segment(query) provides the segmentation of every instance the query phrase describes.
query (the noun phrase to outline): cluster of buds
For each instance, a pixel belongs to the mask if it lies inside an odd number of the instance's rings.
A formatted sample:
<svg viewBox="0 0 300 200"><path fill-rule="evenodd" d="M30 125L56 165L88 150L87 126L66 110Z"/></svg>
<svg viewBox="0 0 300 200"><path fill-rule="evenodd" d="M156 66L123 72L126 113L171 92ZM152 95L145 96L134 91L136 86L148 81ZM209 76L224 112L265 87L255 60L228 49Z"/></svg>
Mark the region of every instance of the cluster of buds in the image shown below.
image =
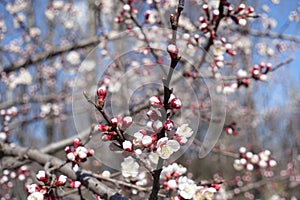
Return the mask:
<svg viewBox="0 0 300 200"><path fill-rule="evenodd" d="M127 29L130 30L132 29L132 25L131 16L133 16L137 14L138 12L139 11L132 6L133 0L128 0L128 3L123 5L122 10L120 12L119 17L118 15L115 19L115 22L119 23L123 23L127 25Z"/></svg>
<svg viewBox="0 0 300 200"><path fill-rule="evenodd" d="M212 199L214 195L221 187L222 186L218 183L207 184L203 185L203 184L198 185L191 179L183 175L186 173L187 169L183 166L176 163L173 163L173 164L163 167L160 178L163 182L163 188L173 195L172 199L180 200L187 199Z"/></svg>
<svg viewBox="0 0 300 200"><path fill-rule="evenodd" d="M245 26L247 23L246 19L248 18L255 17L257 16L254 13L254 8L251 6L246 7L246 5L242 3L243 4L239 4L237 8L235 10L234 7L232 5L228 5L227 8L227 16L231 18L236 24L243 26Z"/></svg>
<svg viewBox="0 0 300 200"><path fill-rule="evenodd" d="M117 141L120 143L124 142L124 138L120 136L120 134L123 135L125 130L131 125L133 121L132 117L128 116L122 117L124 116L119 115L110 119L109 125L102 124L98 124L95 128L95 131L99 131L103 132L102 139L104 141Z"/></svg>
<svg viewBox="0 0 300 200"><path fill-rule="evenodd" d="M56 199L54 194L53 192L53 188L57 188L65 185L67 181L67 177L63 175L60 175L54 178L54 181L52 175L48 175L45 170L39 170L36 176L37 180L41 182L40 184L35 184L27 185L26 188L29 195L27 198L27 200L49 200Z"/></svg>
<svg viewBox="0 0 300 200"><path fill-rule="evenodd" d="M229 135L233 135L234 136L238 135L238 131L236 129L236 122L232 122L231 124L225 126L224 128L225 132Z"/></svg>
<svg viewBox="0 0 300 200"><path fill-rule="evenodd" d="M267 79L267 73L272 69L272 65L271 63L267 63L267 64L262 62L258 65L254 65L250 71L250 73L253 79L257 80L261 80L263 81Z"/></svg>
<svg viewBox="0 0 300 200"><path fill-rule="evenodd" d="M253 171L255 169L264 169L268 167L270 167L271 168L276 166L277 164L277 162L273 159L269 156L271 156L271 152L269 150L265 150L257 154L247 150L245 147L241 147L239 150L240 157L239 159L235 159L233 164L234 168L238 171L245 169L249 171Z"/></svg>
<svg viewBox="0 0 300 200"><path fill-rule="evenodd" d="M73 140L73 148L69 146L65 147L66 156L68 161L71 162L72 162L72 167L74 171L78 171L79 167L78 164L86 161L88 157L92 156L94 154L94 150L84 147L84 146L81 140L77 138Z"/></svg>
<svg viewBox="0 0 300 200"><path fill-rule="evenodd" d="M226 1L221 2L223 7L222 11L224 12L222 13L221 14L219 9L211 9L207 4L203 4L202 8L205 13L205 16L200 16L199 18L200 24L199 29L200 31L205 33L210 32L213 39L216 38L214 27L218 24L218 20L220 16L223 17L228 18L232 20L237 24L243 26L247 25L247 20L245 19L252 17L257 17L254 13L254 8L250 6L246 8L245 4L240 4L236 9L230 4Z"/></svg>
<svg viewBox="0 0 300 200"><path fill-rule="evenodd" d="M176 110L181 109L182 105L182 103L180 99L178 98L172 93L170 96L169 100L168 101L168 108L171 109ZM159 96L154 96L150 97L149 101L151 106L155 108L161 108L163 107L163 103L160 98Z"/></svg>
<svg viewBox="0 0 300 200"><path fill-rule="evenodd" d="M9 190L11 189L9 188L15 187L13 181L14 180L23 181L27 180L25 179L30 176L30 172L29 171L28 166L24 165L17 169L18 170L11 171L7 169L5 169L2 171L2 175L0 179L0 183L2 187L2 189Z"/></svg>
<svg viewBox="0 0 300 200"><path fill-rule="evenodd" d="M213 49L214 61L215 65L217 68L215 71L219 68L222 68L224 65L224 54L226 53L231 56L235 56L236 55L236 51L233 48L232 44L228 42L227 41L224 37L219 40L215 40L214 43Z"/></svg>
<svg viewBox="0 0 300 200"><path fill-rule="evenodd" d="M3 142L8 142L9 128L9 123L12 119L12 118L17 116L18 112L18 111L17 107L13 106L13 107L7 109L3 109L0 111L0 115L3 120L2 121L2 127L0 133L0 141Z"/></svg>

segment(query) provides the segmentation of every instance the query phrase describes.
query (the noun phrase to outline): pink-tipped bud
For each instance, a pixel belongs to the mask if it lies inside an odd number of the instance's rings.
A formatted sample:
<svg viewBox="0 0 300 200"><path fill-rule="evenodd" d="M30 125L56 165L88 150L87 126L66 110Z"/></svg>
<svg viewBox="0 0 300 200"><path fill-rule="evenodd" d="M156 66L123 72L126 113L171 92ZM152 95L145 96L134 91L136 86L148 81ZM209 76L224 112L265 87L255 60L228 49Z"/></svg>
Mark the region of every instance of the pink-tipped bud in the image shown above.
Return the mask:
<svg viewBox="0 0 300 200"><path fill-rule="evenodd" d="M112 127L116 127L118 125L118 121L117 117L113 117L110 121Z"/></svg>
<svg viewBox="0 0 300 200"><path fill-rule="evenodd" d="M246 8L245 4L241 3L243 4L240 4L236 10L236 13L238 13L245 9Z"/></svg>
<svg viewBox="0 0 300 200"><path fill-rule="evenodd" d="M229 54L229 55L234 56L236 55L236 51L231 49L229 49L225 51Z"/></svg>
<svg viewBox="0 0 300 200"><path fill-rule="evenodd" d="M107 93L107 89L105 85L103 85L99 87L97 91L98 100L100 101L104 101Z"/></svg>
<svg viewBox="0 0 300 200"><path fill-rule="evenodd" d="M44 170L40 170L40 172L39 170L36 176L36 178L40 181L45 182L49 181L47 179L47 175L45 171Z"/></svg>
<svg viewBox="0 0 300 200"><path fill-rule="evenodd" d="M199 20L201 23L206 23L207 22L205 18L206 17L201 16L200 15Z"/></svg>
<svg viewBox="0 0 300 200"><path fill-rule="evenodd" d="M165 130L169 131L170 129L171 131L174 126L174 124L171 120L167 120L164 122L164 126Z"/></svg>
<svg viewBox="0 0 300 200"><path fill-rule="evenodd" d="M103 134L105 135L102 135L102 141L111 141L113 139L112 135L107 134Z"/></svg>
<svg viewBox="0 0 300 200"><path fill-rule="evenodd" d="M216 20L220 13L219 10L215 9L214 11L213 9L213 21Z"/></svg>
<svg viewBox="0 0 300 200"><path fill-rule="evenodd" d="M174 44L169 44L167 48L168 53L170 54L171 58L176 59L178 58L178 47Z"/></svg>
<svg viewBox="0 0 300 200"><path fill-rule="evenodd" d="M69 179L70 184L70 188L79 188L81 186L81 182L79 181L73 181Z"/></svg>
<svg viewBox="0 0 300 200"><path fill-rule="evenodd" d="M154 96L149 99L150 103L151 106L156 107L162 107L163 103L162 104L161 100L159 96Z"/></svg>
<svg viewBox="0 0 300 200"><path fill-rule="evenodd" d="M82 141L78 138L76 138L75 140L74 138L73 145L76 150L77 147L82 145Z"/></svg>
<svg viewBox="0 0 300 200"><path fill-rule="evenodd" d="M207 30L208 26L208 24L209 23L205 22L201 24L199 28L201 30L199 31L203 31Z"/></svg>
<svg viewBox="0 0 300 200"><path fill-rule="evenodd" d="M198 43L200 38L199 34L195 34L194 37L195 41Z"/></svg>
<svg viewBox="0 0 300 200"><path fill-rule="evenodd" d="M62 175L58 176L58 177L55 183L54 184L56 187L61 186L62 186L66 183L67 179L67 177L63 175Z"/></svg>
<svg viewBox="0 0 300 200"><path fill-rule="evenodd" d="M104 131L109 131L110 129L110 127L106 125L100 124L97 126L97 130L99 131L106 132Z"/></svg>
<svg viewBox="0 0 300 200"><path fill-rule="evenodd" d="M207 4L203 4L202 8L207 14L209 11L209 6Z"/></svg>
<svg viewBox="0 0 300 200"><path fill-rule="evenodd" d="M250 5L247 9L247 14L250 14L254 12L254 8L251 6Z"/></svg>
<svg viewBox="0 0 300 200"><path fill-rule="evenodd" d="M182 101L181 103L180 99L176 98L173 98L169 104L169 107L172 109L180 109L182 105Z"/></svg>
<svg viewBox="0 0 300 200"><path fill-rule="evenodd" d="M125 129L129 127L132 123L133 121L132 117L128 116L127 116L123 118L122 123L122 128Z"/></svg>
<svg viewBox="0 0 300 200"><path fill-rule="evenodd" d="M64 150L66 153L70 153L72 150L70 146L66 146Z"/></svg>
<svg viewBox="0 0 300 200"><path fill-rule="evenodd" d="M133 151L133 144L129 141L127 140L123 142L122 145L124 151L129 151L129 152Z"/></svg>
<svg viewBox="0 0 300 200"><path fill-rule="evenodd" d="M87 154L87 156L91 156L95 154L93 153L95 153L93 149L88 149Z"/></svg>

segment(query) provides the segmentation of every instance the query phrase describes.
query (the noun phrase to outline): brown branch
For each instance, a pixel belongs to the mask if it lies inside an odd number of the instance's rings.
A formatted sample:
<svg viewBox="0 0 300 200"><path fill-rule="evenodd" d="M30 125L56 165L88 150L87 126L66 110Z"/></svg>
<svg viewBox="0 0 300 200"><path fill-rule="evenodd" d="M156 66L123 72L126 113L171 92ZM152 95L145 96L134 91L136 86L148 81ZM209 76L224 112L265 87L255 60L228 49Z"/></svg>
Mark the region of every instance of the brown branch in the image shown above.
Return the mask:
<svg viewBox="0 0 300 200"><path fill-rule="evenodd" d="M57 170L73 180L77 180L81 181L82 185L83 185L93 192L97 194L102 196L104 195L108 197L114 196L117 192L111 188L108 187L93 177L83 171L74 172L71 168L70 166L64 166L60 168ZM38 163L41 165L45 165L46 163L50 163L50 166L60 166L65 162L55 157L48 154L46 154L36 149L31 149L27 150L27 148L21 147L14 147L8 144L0 143L0 152L5 156L17 156L21 154L23 153L21 152L26 152L26 157L30 160Z"/></svg>

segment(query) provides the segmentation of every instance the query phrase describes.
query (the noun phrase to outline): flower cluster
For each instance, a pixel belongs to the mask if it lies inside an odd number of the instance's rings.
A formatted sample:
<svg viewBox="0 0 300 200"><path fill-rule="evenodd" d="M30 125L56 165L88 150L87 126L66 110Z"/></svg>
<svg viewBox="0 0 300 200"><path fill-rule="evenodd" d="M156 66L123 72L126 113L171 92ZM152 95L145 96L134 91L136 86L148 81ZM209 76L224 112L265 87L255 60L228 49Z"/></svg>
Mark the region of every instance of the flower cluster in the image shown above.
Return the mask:
<svg viewBox="0 0 300 200"><path fill-rule="evenodd" d="M163 182L163 188L168 191L173 197L171 198L179 200L184 199L194 199L196 200L201 199L205 199L209 200L213 198L214 194L221 188L220 184L214 184L216 183L205 185L198 185L191 179L184 175L187 171L187 169L183 166L176 163L173 163L173 164L163 167L160 178Z"/></svg>
<svg viewBox="0 0 300 200"><path fill-rule="evenodd" d="M94 150L84 147L84 146L81 140L77 138L73 140L73 148L69 146L65 147L64 151L66 152L66 156L68 161L72 163L72 167L74 171L78 171L79 167L78 164L86 161L88 157L92 156L94 154Z"/></svg>
<svg viewBox="0 0 300 200"><path fill-rule="evenodd" d="M263 62L258 65L254 65L250 71L250 73L253 79L258 80L265 80L267 79L267 75L266 74L272 69L272 65L271 63L267 63L267 64Z"/></svg>
<svg viewBox="0 0 300 200"><path fill-rule="evenodd" d="M8 142L8 136L10 132L9 129L9 123L12 119L12 118L17 116L18 112L18 108L14 106L7 109L4 109L0 110L0 116L3 120L2 121L2 127L0 131L0 141L3 142Z"/></svg>
<svg viewBox="0 0 300 200"><path fill-rule="evenodd" d="M47 174L46 171L42 170L39 170L36 176L37 180L41 182L41 184L31 184L26 186L27 191L29 195L27 198L27 200L50 200L55 199L55 197L52 189L55 188L57 188L65 185L67 181L67 177L63 175L60 175L54 178L52 181L53 177Z"/></svg>
<svg viewBox="0 0 300 200"><path fill-rule="evenodd" d="M223 13L220 13L219 9L211 9L208 4L203 4L202 8L204 11L206 15L199 18L200 23L199 30L205 33L209 31L212 35L212 39L216 37L214 30L215 26L217 26L219 22L218 20L220 15L225 18L230 19L239 25L244 26L248 23L246 19L250 17L254 17L254 8L250 6L246 8L245 4L241 4L236 8L234 8L231 4L226 1L222 2L224 10Z"/></svg>
<svg viewBox="0 0 300 200"><path fill-rule="evenodd" d="M277 162L273 159L269 156L271 156L271 152L269 150L265 150L257 154L247 150L245 147L241 147L239 150L240 157L239 159L235 159L234 162L233 167L238 171L245 169L249 171L253 171L255 169L264 169L268 167L275 167L277 164Z"/></svg>
<svg viewBox="0 0 300 200"><path fill-rule="evenodd" d="M123 24L127 25L127 29L130 30L133 28L132 23L131 16L135 16L138 12L139 11L132 6L133 0L129 0L127 4L124 4L121 11L120 12L119 17L118 15L115 19L115 22L120 23L125 23ZM150 16L151 15L147 16L145 15L146 20L148 16L148 18L148 20Z"/></svg>

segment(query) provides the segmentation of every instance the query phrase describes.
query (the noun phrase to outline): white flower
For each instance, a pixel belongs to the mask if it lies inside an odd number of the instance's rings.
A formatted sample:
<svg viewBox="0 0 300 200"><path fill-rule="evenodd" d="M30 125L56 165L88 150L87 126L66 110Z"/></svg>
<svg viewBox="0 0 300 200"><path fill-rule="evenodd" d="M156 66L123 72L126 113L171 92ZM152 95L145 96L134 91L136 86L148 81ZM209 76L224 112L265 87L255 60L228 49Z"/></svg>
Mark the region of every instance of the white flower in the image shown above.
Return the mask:
<svg viewBox="0 0 300 200"><path fill-rule="evenodd" d="M80 157L78 158L85 159L87 156L88 150L84 147L82 146L80 146L76 148L76 154Z"/></svg>
<svg viewBox="0 0 300 200"><path fill-rule="evenodd" d="M172 179L168 181L167 184L170 189L176 189L177 188L177 184L176 180Z"/></svg>
<svg viewBox="0 0 300 200"><path fill-rule="evenodd" d="M27 197L27 200L44 200L44 195L42 193L38 192L35 192L31 194Z"/></svg>
<svg viewBox="0 0 300 200"><path fill-rule="evenodd" d="M143 135L142 142L143 146L148 147L153 143L152 138L151 136L145 135L144 137Z"/></svg>
<svg viewBox="0 0 300 200"><path fill-rule="evenodd" d="M164 138L159 139L157 143L157 152L159 156L163 159L168 159L172 154L180 149L180 144L175 140L168 140L168 138L166 137L162 137Z"/></svg>
<svg viewBox="0 0 300 200"><path fill-rule="evenodd" d="M35 193L37 191L38 185L36 184L30 184L32 185L27 185L26 188L29 194L30 193Z"/></svg>
<svg viewBox="0 0 300 200"><path fill-rule="evenodd" d="M108 91L112 93L115 93L119 91L121 87L121 83L118 81L113 81L113 80L109 82L108 87Z"/></svg>
<svg viewBox="0 0 300 200"><path fill-rule="evenodd" d="M237 160L234 160L234 162L233 166L235 170L240 171L244 168L244 166L239 159L235 159Z"/></svg>
<svg viewBox="0 0 300 200"><path fill-rule="evenodd" d="M185 199L189 199L193 198L196 193L197 187L193 180L189 179L185 176L183 176L178 179L178 189L179 195Z"/></svg>
<svg viewBox="0 0 300 200"><path fill-rule="evenodd" d="M248 75L247 71L243 70L244 69L239 69L237 73L237 76L240 77L246 77Z"/></svg>
<svg viewBox="0 0 300 200"><path fill-rule="evenodd" d="M3 132L0 132L0 141L4 142L7 138L7 134Z"/></svg>
<svg viewBox="0 0 300 200"><path fill-rule="evenodd" d="M105 177L110 177L111 176L111 172L107 170L105 170L102 172L102 176Z"/></svg>
<svg viewBox="0 0 300 200"><path fill-rule="evenodd" d="M184 124L177 128L177 131L176 131L179 136L188 138L192 136L193 132L193 130L187 125L189 124Z"/></svg>
<svg viewBox="0 0 300 200"><path fill-rule="evenodd" d="M217 192L215 188L211 187L207 188L205 188L202 193L205 198L205 199L210 200L213 198L215 192L216 193Z"/></svg>
<svg viewBox="0 0 300 200"><path fill-rule="evenodd" d="M142 143L143 134L140 132L136 132L135 134L134 132L133 143L135 146L140 146Z"/></svg>
<svg viewBox="0 0 300 200"><path fill-rule="evenodd" d="M125 158L123 162L121 164L121 169L123 177L133 179L131 178L136 178L138 174L139 166L139 164L130 156L126 158Z"/></svg>
<svg viewBox="0 0 300 200"><path fill-rule="evenodd" d="M75 51L71 51L66 57L66 59L70 64L75 65L79 64L80 62L80 55L79 53Z"/></svg>

